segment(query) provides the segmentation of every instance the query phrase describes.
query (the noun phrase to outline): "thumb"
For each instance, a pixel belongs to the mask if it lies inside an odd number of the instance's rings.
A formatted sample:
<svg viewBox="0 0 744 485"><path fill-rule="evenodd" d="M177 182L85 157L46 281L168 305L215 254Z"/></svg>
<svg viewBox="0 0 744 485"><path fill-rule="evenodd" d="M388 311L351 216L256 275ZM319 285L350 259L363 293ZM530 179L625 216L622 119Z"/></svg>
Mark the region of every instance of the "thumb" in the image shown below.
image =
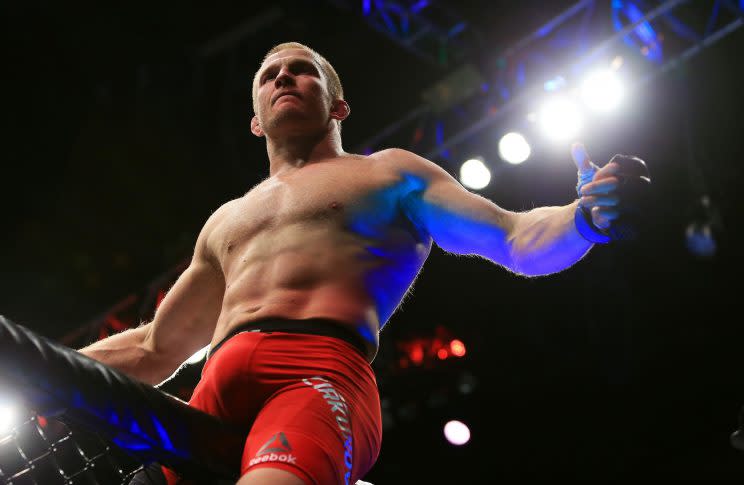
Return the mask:
<svg viewBox="0 0 744 485"><path fill-rule="evenodd" d="M592 181L594 176L598 169L598 167L592 163L588 154L583 144L579 143L574 143L571 148L572 157L576 165L578 172L578 182L576 188L577 194L581 197L581 188L586 184Z"/></svg>
<svg viewBox="0 0 744 485"><path fill-rule="evenodd" d="M574 161L576 165L579 175L587 174L589 172L594 172L596 169L592 163L590 158L583 144L579 143L574 143L571 147L571 154Z"/></svg>

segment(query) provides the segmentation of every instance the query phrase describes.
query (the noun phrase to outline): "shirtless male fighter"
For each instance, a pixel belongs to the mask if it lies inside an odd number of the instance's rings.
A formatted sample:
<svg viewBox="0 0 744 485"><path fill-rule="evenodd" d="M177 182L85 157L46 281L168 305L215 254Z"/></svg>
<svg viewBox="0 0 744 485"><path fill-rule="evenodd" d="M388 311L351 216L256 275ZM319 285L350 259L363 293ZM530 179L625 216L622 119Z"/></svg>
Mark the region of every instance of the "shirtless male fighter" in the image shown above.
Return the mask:
<svg viewBox="0 0 744 485"><path fill-rule="evenodd" d="M427 258L433 243L454 254L477 254L517 274L531 276L558 272L578 262L596 242L607 242L606 231L618 215L620 165L611 161L601 169L591 163L581 144L571 150L579 171L579 199L563 207L543 207L520 213L508 211L467 190L438 165L402 149L387 149L365 157L343 151L339 125L350 113L338 76L327 60L305 45L287 42L269 51L254 78L252 133L266 138L270 176L240 198L227 202L210 216L198 237L191 263L165 297L151 322L82 348L82 353L153 385L165 380L188 356L211 343L209 358L189 404L251 429L244 447L239 485L349 484L364 476L375 462L381 446L381 420L377 386L370 364L376 354L379 330L395 311ZM177 477L169 472L169 484Z"/></svg>

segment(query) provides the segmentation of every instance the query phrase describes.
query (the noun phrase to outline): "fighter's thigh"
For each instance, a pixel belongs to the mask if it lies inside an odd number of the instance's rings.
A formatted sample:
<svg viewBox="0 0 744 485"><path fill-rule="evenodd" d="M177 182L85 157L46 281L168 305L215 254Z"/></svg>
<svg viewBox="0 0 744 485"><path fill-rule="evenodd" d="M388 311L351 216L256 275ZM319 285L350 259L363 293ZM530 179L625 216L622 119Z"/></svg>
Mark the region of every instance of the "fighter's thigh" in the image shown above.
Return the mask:
<svg viewBox="0 0 744 485"><path fill-rule="evenodd" d="M251 430L244 450L241 471L247 477L255 470L267 468L283 470L292 473L302 480L298 483L331 485L348 483L352 475L353 446L348 407L343 397L332 384L322 381L308 381L293 385L272 396L258 415ZM317 384L325 386L318 389Z"/></svg>
<svg viewBox="0 0 744 485"><path fill-rule="evenodd" d="M253 470L242 476L236 485L306 485L304 481L291 472L279 469L266 467L261 467Z"/></svg>

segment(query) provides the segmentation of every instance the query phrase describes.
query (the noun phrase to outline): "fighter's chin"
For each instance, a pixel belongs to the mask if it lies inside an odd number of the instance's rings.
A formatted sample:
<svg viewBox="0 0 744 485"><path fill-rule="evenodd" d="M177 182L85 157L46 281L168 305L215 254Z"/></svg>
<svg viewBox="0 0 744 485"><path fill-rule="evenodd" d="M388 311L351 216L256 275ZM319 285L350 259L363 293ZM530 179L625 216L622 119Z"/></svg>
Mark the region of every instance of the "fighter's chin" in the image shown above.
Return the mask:
<svg viewBox="0 0 744 485"><path fill-rule="evenodd" d="M308 133L322 130L321 123L296 110L283 110L275 115L266 126L272 134L295 133Z"/></svg>

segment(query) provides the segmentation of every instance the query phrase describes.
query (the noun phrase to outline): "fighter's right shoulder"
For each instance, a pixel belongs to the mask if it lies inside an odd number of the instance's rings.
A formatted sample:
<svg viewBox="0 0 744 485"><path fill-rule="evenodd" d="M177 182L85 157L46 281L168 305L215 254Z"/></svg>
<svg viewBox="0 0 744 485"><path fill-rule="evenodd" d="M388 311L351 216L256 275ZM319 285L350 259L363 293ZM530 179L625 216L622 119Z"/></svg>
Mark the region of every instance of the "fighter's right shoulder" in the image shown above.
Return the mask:
<svg viewBox="0 0 744 485"><path fill-rule="evenodd" d="M239 199L234 199L225 203L218 208L214 211L210 215L202 228L201 232L200 237L209 235L213 231L214 227L218 225L220 221L224 219L227 213L229 213L235 205Z"/></svg>
<svg viewBox="0 0 744 485"><path fill-rule="evenodd" d="M195 254L210 260L213 264L218 265L217 257L217 253L214 249L215 245L214 236L215 230L219 225L233 209L240 199L233 199L223 204L211 214L203 226L197 239L195 250Z"/></svg>

